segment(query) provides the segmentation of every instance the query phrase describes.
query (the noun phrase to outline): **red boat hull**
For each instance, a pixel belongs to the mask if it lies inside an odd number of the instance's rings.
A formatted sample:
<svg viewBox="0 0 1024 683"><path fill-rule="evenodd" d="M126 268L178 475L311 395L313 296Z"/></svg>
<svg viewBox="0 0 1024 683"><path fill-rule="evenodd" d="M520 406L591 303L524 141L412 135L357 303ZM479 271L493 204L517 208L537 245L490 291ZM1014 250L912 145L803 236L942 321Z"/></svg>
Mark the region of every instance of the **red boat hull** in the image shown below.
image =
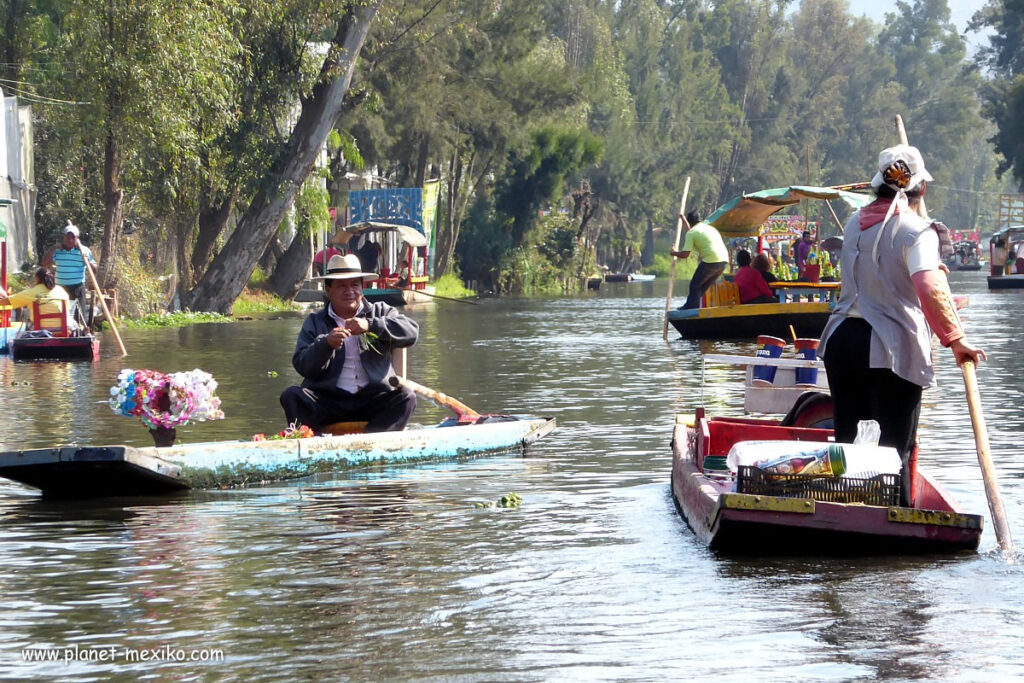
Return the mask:
<svg viewBox="0 0 1024 683"><path fill-rule="evenodd" d="M848 555L942 553L976 550L981 538L983 517L964 513L948 492L919 470L917 474L915 508L816 501L808 498L794 498L734 493L732 482L706 477L702 468L704 455L724 455L737 440L766 438L826 441L830 430L779 427L775 421L697 417L691 427L682 416L674 428L672 490L678 510L701 541L715 551L732 554L833 554Z"/></svg>

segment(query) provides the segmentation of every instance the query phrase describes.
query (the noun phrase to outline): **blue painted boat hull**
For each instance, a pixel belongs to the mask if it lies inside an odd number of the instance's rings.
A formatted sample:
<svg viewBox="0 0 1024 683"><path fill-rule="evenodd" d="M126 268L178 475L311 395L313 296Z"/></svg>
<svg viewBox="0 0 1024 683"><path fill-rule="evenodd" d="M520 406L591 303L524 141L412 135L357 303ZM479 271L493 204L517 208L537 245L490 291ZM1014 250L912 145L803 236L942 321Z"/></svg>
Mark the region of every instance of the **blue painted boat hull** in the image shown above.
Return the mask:
<svg viewBox="0 0 1024 683"><path fill-rule="evenodd" d="M448 460L497 452L524 451L527 445L553 430L556 422L550 418L526 419L380 433L265 441L233 441L187 444L162 448L115 445L94 447L67 446L0 453L0 476L39 489L46 498L92 498L167 494L192 489L216 489L292 479L327 471L336 471L363 466L402 464L434 460Z"/></svg>

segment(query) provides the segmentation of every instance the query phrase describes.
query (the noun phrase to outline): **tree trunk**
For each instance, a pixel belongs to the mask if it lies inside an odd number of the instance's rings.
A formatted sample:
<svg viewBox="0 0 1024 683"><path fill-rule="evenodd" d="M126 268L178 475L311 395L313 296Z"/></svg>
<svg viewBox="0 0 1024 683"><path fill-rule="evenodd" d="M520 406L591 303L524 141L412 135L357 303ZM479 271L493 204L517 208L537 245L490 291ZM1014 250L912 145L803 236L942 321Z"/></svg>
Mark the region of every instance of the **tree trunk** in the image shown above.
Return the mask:
<svg viewBox="0 0 1024 683"><path fill-rule="evenodd" d="M258 261L258 265L262 268L265 273L272 273L276 268L279 260L285 252L285 248L281 241L279 236L275 234L271 239Z"/></svg>
<svg viewBox="0 0 1024 683"><path fill-rule="evenodd" d="M308 99L303 100L300 115L281 156L281 163L275 165L230 237L188 297L188 304L191 309L228 313L241 292L301 186L308 176L341 110L344 96L349 86L359 53L382 0L372 0L365 5L358 7L341 18L330 52L321 69L320 79Z"/></svg>
<svg viewBox="0 0 1024 683"><path fill-rule="evenodd" d="M121 167L121 150L119 142L112 131L108 131L105 143L104 168L104 232L98 278L101 287L105 289L116 286L117 274L117 251L123 219L122 200L124 191L119 187Z"/></svg>
<svg viewBox="0 0 1024 683"><path fill-rule="evenodd" d="M198 234L191 258L191 267L196 278L204 275L211 258L216 241L224 229L233 209L237 191L226 198L215 198L205 193L201 200L201 206L198 219Z"/></svg>
<svg viewBox="0 0 1024 683"><path fill-rule="evenodd" d="M422 188L426 180L426 170L428 161L430 136L427 134L423 134L420 145L414 181L414 187Z"/></svg>
<svg viewBox="0 0 1024 683"><path fill-rule="evenodd" d="M649 267L653 265L654 261L655 247L654 228L652 219L648 218L647 223L648 223L640 262L642 267Z"/></svg>
<svg viewBox="0 0 1024 683"><path fill-rule="evenodd" d="M273 293L284 300L290 301L294 299L301 287L309 271L312 261L308 236L304 237L297 233L291 243L277 261L272 275L268 280L268 286Z"/></svg>
<svg viewBox="0 0 1024 683"><path fill-rule="evenodd" d="M180 295L188 291L194 283L194 274L188 256L188 250L193 222L182 215L172 220L175 237L175 262L180 265L178 272L179 277L177 290Z"/></svg>

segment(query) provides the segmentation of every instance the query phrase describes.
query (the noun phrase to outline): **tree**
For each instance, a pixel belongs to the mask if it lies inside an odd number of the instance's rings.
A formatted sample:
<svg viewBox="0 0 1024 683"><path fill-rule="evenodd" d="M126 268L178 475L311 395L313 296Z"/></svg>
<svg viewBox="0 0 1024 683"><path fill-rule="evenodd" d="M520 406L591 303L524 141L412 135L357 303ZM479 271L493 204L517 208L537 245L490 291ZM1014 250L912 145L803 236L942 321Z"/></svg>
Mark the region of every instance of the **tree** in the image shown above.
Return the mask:
<svg viewBox="0 0 1024 683"><path fill-rule="evenodd" d="M994 30L987 47L979 51L976 61L991 72L991 79L982 90L985 116L995 123L998 130L991 140L1004 158L999 165L1000 174L1011 169L1019 184L1024 185L1024 121L1020 115L1024 101L1024 6L1024 0L989 0L985 7L976 14L972 22L972 28L977 29L986 26Z"/></svg>
<svg viewBox="0 0 1024 683"><path fill-rule="evenodd" d="M235 298L239 295L301 186L308 176L337 119L359 55L372 22L381 4L381 0L371 0L364 3L344 3L345 11L337 22L328 53L320 70L320 77L309 97L302 99L300 114L284 149L232 234L188 297L186 305L194 310L230 311Z"/></svg>
<svg viewBox="0 0 1024 683"><path fill-rule="evenodd" d="M65 98L84 103L73 122L86 149L101 158L103 229L99 280L107 287L115 283L126 188L130 192L149 157L147 151L158 150L183 161L195 156L202 141L194 126L200 109L208 111L226 103L224 93L228 91L237 47L226 27L220 4L197 0L154 0L144 3L122 0L97 3L86 0L68 0L59 48L61 56L54 81L64 87Z"/></svg>

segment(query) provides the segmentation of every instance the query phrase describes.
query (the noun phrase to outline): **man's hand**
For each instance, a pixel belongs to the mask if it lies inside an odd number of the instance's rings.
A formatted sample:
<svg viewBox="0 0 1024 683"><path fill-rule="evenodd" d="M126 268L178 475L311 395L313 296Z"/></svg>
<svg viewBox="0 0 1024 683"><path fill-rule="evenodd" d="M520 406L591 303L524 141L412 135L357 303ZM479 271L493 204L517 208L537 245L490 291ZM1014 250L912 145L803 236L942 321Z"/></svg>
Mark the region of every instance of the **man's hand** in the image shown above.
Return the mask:
<svg viewBox="0 0 1024 683"><path fill-rule="evenodd" d="M327 334L327 341L331 348L336 349L340 348L343 344L345 339L353 334L345 327L335 327Z"/></svg>
<svg viewBox="0 0 1024 683"><path fill-rule="evenodd" d="M345 328L353 335L358 335L366 333L369 329L369 324L367 319L363 318L354 317L346 320L345 323Z"/></svg>

